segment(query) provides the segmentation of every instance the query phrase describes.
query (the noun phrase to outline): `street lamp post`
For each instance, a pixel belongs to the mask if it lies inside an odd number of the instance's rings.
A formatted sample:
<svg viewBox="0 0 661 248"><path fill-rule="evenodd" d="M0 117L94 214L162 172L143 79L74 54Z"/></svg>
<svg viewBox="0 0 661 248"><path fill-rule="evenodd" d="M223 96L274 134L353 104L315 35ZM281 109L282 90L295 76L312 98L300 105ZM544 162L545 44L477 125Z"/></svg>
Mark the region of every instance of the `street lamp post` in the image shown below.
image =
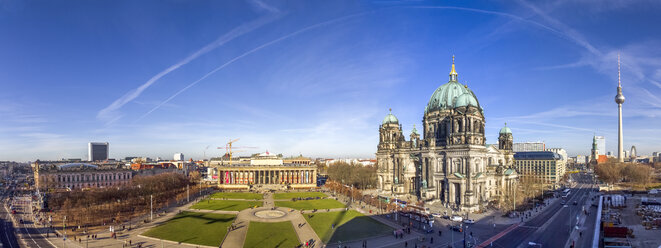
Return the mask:
<svg viewBox="0 0 661 248"><path fill-rule="evenodd" d="M64 233L63 238L63 247L67 248L66 247L66 242L65 244L66 238L66 216L64 216L63 221L63 229Z"/></svg>
<svg viewBox="0 0 661 248"><path fill-rule="evenodd" d="M461 224L461 226L462 226L464 230L463 229L464 234L464 238L463 243L464 248L465 248L469 247L467 245L467 240L466 233L468 232L467 228L468 230L468 226L466 225Z"/></svg>
<svg viewBox="0 0 661 248"><path fill-rule="evenodd" d="M150 222L153 221L153 195L150 195Z"/></svg>

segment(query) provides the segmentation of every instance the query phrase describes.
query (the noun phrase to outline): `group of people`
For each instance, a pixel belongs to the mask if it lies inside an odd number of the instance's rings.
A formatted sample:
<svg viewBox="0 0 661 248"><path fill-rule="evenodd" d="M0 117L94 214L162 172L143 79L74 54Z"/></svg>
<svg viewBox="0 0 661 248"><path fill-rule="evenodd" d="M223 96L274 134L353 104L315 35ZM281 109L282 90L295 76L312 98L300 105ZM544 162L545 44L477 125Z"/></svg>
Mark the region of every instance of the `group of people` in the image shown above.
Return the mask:
<svg viewBox="0 0 661 248"><path fill-rule="evenodd" d="M228 231L231 231L237 229L237 226L233 223L228 227Z"/></svg>

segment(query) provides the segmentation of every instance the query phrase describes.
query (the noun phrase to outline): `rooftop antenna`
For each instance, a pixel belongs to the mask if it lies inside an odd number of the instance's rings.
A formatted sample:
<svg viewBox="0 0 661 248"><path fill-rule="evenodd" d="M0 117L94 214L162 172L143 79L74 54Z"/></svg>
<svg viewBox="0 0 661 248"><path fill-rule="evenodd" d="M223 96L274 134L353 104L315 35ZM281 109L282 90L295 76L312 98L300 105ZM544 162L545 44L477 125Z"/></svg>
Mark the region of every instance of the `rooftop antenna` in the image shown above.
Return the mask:
<svg viewBox="0 0 661 248"><path fill-rule="evenodd" d="M621 83L620 70L620 54L618 51L618 87L621 87Z"/></svg>

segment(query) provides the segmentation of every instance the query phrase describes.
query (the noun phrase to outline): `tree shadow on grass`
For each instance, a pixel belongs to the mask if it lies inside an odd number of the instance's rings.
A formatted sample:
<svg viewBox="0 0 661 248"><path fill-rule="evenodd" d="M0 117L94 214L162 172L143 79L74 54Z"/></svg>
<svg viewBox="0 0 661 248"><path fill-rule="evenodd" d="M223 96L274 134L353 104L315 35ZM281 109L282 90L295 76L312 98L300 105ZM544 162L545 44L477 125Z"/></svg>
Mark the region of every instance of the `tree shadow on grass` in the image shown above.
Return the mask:
<svg viewBox="0 0 661 248"><path fill-rule="evenodd" d="M178 220L181 219L190 218L206 220L206 224L212 224L218 222L232 222L235 218L234 216L230 217L226 217L218 218L206 217L207 213L185 212L181 212L183 213L178 214L167 222Z"/></svg>
<svg viewBox="0 0 661 248"><path fill-rule="evenodd" d="M339 226L336 225L335 230L330 230L328 231L333 232L331 237L329 238L328 243L332 243L352 241L378 236L390 234L394 229L391 227L381 223L375 220L368 216L358 216Z"/></svg>
<svg viewBox="0 0 661 248"><path fill-rule="evenodd" d="M277 238L278 235L276 234L270 234L272 235L265 236L261 236L262 238L252 247L267 247L268 242L265 242L268 240L273 238ZM285 238L281 239L274 247L279 247L288 240Z"/></svg>

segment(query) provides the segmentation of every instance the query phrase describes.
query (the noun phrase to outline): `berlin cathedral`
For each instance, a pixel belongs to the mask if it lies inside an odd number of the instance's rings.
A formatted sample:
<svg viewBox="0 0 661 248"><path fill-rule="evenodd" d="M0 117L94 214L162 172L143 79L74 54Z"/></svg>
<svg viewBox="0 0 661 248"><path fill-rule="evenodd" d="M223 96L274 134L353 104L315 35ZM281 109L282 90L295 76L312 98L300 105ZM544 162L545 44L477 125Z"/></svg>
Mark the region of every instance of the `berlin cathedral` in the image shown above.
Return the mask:
<svg viewBox="0 0 661 248"><path fill-rule="evenodd" d="M518 175L513 168L512 131L505 125L500 131L497 145L486 144L484 111L475 94L467 86L459 83L453 59L448 81L434 91L425 109L422 121L422 138L414 126L408 141L402 131L402 126L391 112L384 118L379 130L380 137L376 155L378 167L377 173L379 195L435 202L463 211L474 212L490 204L498 204L503 202L516 186Z"/></svg>

